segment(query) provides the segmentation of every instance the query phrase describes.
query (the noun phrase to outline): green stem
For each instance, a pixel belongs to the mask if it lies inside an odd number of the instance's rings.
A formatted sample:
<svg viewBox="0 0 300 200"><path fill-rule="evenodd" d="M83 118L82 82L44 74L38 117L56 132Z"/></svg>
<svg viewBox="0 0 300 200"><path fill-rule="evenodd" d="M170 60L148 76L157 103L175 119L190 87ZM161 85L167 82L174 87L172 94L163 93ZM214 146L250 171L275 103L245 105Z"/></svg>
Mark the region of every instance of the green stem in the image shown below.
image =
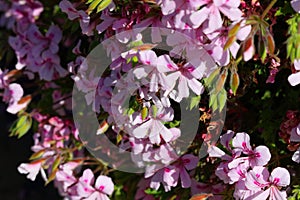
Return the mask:
<svg viewBox="0 0 300 200"><path fill-rule="evenodd" d="M264 11L261 17L261 19L264 19L265 17L276 2L278 0L272 0L270 4L268 6Z"/></svg>

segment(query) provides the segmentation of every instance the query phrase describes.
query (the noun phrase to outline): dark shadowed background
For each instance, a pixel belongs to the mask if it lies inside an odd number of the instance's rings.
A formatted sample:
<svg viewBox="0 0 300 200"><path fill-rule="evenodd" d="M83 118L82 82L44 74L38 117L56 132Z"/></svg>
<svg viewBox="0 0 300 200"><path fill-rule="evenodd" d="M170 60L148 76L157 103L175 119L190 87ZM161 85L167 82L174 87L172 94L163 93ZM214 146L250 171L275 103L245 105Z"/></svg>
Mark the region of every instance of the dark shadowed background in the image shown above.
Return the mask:
<svg viewBox="0 0 300 200"><path fill-rule="evenodd" d="M16 170L20 163L27 162L32 152L30 148L33 143L32 134L28 133L23 137L20 140L15 137L9 137L8 129L12 123L15 119L15 116L8 114L5 110L5 105L0 104L0 169L0 200L58 200L63 198L58 196L57 192L52 183L47 186L44 186L44 181L42 180L40 175L38 175L36 181L34 182L26 178L26 175L22 175Z"/></svg>

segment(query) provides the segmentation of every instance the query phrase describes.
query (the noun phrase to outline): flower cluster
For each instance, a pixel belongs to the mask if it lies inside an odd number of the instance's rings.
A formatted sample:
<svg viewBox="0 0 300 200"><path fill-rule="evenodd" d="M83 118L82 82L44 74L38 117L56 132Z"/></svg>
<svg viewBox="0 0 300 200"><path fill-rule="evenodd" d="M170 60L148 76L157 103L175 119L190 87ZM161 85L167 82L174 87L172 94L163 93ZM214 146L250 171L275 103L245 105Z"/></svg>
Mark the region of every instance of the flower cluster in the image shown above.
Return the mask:
<svg viewBox="0 0 300 200"><path fill-rule="evenodd" d="M237 199L267 199L270 195L270 199L286 199L286 192L281 190L282 187L287 187L290 183L290 173L284 168L279 167L274 169L270 175L266 166L270 160L271 156L269 149L265 146L258 146L253 149L250 143L250 136L246 133L237 133L234 137L234 132L230 131L221 136L220 142L223 146L230 154L227 154L216 146L211 146L208 151L210 157L222 158L222 161L216 169L215 174L225 183L234 184L235 188L234 197Z"/></svg>

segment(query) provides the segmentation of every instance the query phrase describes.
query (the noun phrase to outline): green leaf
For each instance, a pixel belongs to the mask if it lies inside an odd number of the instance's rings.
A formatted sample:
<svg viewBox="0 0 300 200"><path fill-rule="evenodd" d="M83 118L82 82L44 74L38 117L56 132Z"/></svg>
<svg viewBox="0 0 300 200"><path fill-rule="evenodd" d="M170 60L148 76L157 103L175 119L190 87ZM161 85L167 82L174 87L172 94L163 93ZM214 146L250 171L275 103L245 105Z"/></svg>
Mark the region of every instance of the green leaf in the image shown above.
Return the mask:
<svg viewBox="0 0 300 200"><path fill-rule="evenodd" d="M224 88L219 92L218 97L218 106L219 112L221 112L225 106L226 105L227 97L227 93L225 89Z"/></svg>
<svg viewBox="0 0 300 200"><path fill-rule="evenodd" d="M146 194L153 195L158 195L162 194L162 191L158 190L150 189L152 188L148 188L144 191Z"/></svg>
<svg viewBox="0 0 300 200"><path fill-rule="evenodd" d="M104 0L98 5L97 9L97 13L101 12L103 10L107 7L108 7L112 0Z"/></svg>
<svg viewBox="0 0 300 200"><path fill-rule="evenodd" d="M112 1L113 0L89 0L86 3L86 4L90 4L88 10L88 14L92 13L95 9L97 14L98 13L105 9L105 8L109 6Z"/></svg>
<svg viewBox="0 0 300 200"><path fill-rule="evenodd" d="M237 72L235 71L237 70L233 70L231 73L230 82L230 86L234 95L236 95L236 92L239 86L240 82L239 76Z"/></svg>
<svg viewBox="0 0 300 200"><path fill-rule="evenodd" d="M201 101L201 96L200 95L198 96L191 97L190 102L189 110L190 109L191 110L199 105L200 99Z"/></svg>
<svg viewBox="0 0 300 200"><path fill-rule="evenodd" d="M205 84L208 88L209 87L213 85L214 85L215 80L219 77L220 73L220 68L218 68L212 72L205 80L204 78Z"/></svg>
<svg viewBox="0 0 300 200"><path fill-rule="evenodd" d="M16 121L15 121L10 129L11 134L9 135L12 136L17 136L18 138L18 139L25 135L28 132L32 125L32 120L31 116L26 113L21 115L20 116Z"/></svg>
<svg viewBox="0 0 300 200"><path fill-rule="evenodd" d="M18 137L18 139L25 135L29 130L31 128L32 122L32 118L28 116L27 115L26 119L22 125L23 126L18 127L17 133Z"/></svg>
<svg viewBox="0 0 300 200"><path fill-rule="evenodd" d="M61 163L62 159L61 155L58 155L54 161L52 167L52 171L58 170L57 169L58 167Z"/></svg>
<svg viewBox="0 0 300 200"><path fill-rule="evenodd" d="M43 157L41 156L45 153L45 149L43 149L39 151L34 153L34 155L33 153L29 159L29 160L33 160Z"/></svg>
<svg viewBox="0 0 300 200"><path fill-rule="evenodd" d="M169 124L170 128L177 127L180 125L180 121L176 120L174 122L170 122Z"/></svg>

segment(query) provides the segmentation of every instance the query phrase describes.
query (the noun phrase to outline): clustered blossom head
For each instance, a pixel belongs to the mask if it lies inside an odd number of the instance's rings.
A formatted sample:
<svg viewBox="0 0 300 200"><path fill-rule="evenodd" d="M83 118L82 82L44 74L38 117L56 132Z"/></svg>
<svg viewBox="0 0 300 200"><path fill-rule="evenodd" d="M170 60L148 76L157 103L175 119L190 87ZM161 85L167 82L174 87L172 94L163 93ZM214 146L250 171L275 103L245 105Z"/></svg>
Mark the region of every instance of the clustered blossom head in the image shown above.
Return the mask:
<svg viewBox="0 0 300 200"><path fill-rule="evenodd" d="M59 170L56 175L56 184L60 189L60 191L63 196L67 196L72 199L98 199L109 200L107 195L111 195L114 190L114 185L111 178L103 175L98 176L96 180L95 179L93 171L89 169L84 170L82 176L78 178L73 175L73 171L78 165L78 163L70 162L61 166Z"/></svg>
<svg viewBox="0 0 300 200"><path fill-rule="evenodd" d="M223 150L215 146L210 146L208 150L210 158L211 157L221 158L221 162L214 173L225 183L234 184L235 188L234 197L237 199L267 199L270 195L270 199L286 199L286 191L282 191L281 188L290 185L290 173L284 168L278 167L273 170L270 177L267 167L265 167L270 160L271 156L269 149L265 146L258 146L253 149L250 143L250 136L246 133L237 133L234 137L234 132L230 131L221 136L220 141L222 145L230 154L226 154Z"/></svg>
<svg viewBox="0 0 300 200"><path fill-rule="evenodd" d="M63 160L62 155L68 148L72 148L73 144L72 140L79 140L78 135L78 130L74 126L72 122L68 120L64 120L58 117L51 117L35 112L32 114L34 119L39 123L37 132L33 136L34 140L34 144L31 149L35 153L33 157L35 160L28 164L24 163L19 166L18 169L20 173L28 174L31 180L35 180L36 177L39 171L41 171L43 177L47 182L47 178L44 169L48 169L50 171L49 165L53 166L53 162L57 159ZM82 152L80 151L69 152L75 155L74 156L82 154Z"/></svg>
<svg viewBox="0 0 300 200"><path fill-rule="evenodd" d="M16 67L19 70L25 67L32 72L36 72L39 73L40 78L49 81L57 78L66 76L67 72L60 64L60 58L57 54L59 50L58 44L62 37L62 33L59 27L54 25L50 26L50 27L45 36L41 33L36 25L32 23L25 32L18 32L18 35L15 37L10 37L9 42L13 49L15 50L18 60Z"/></svg>

